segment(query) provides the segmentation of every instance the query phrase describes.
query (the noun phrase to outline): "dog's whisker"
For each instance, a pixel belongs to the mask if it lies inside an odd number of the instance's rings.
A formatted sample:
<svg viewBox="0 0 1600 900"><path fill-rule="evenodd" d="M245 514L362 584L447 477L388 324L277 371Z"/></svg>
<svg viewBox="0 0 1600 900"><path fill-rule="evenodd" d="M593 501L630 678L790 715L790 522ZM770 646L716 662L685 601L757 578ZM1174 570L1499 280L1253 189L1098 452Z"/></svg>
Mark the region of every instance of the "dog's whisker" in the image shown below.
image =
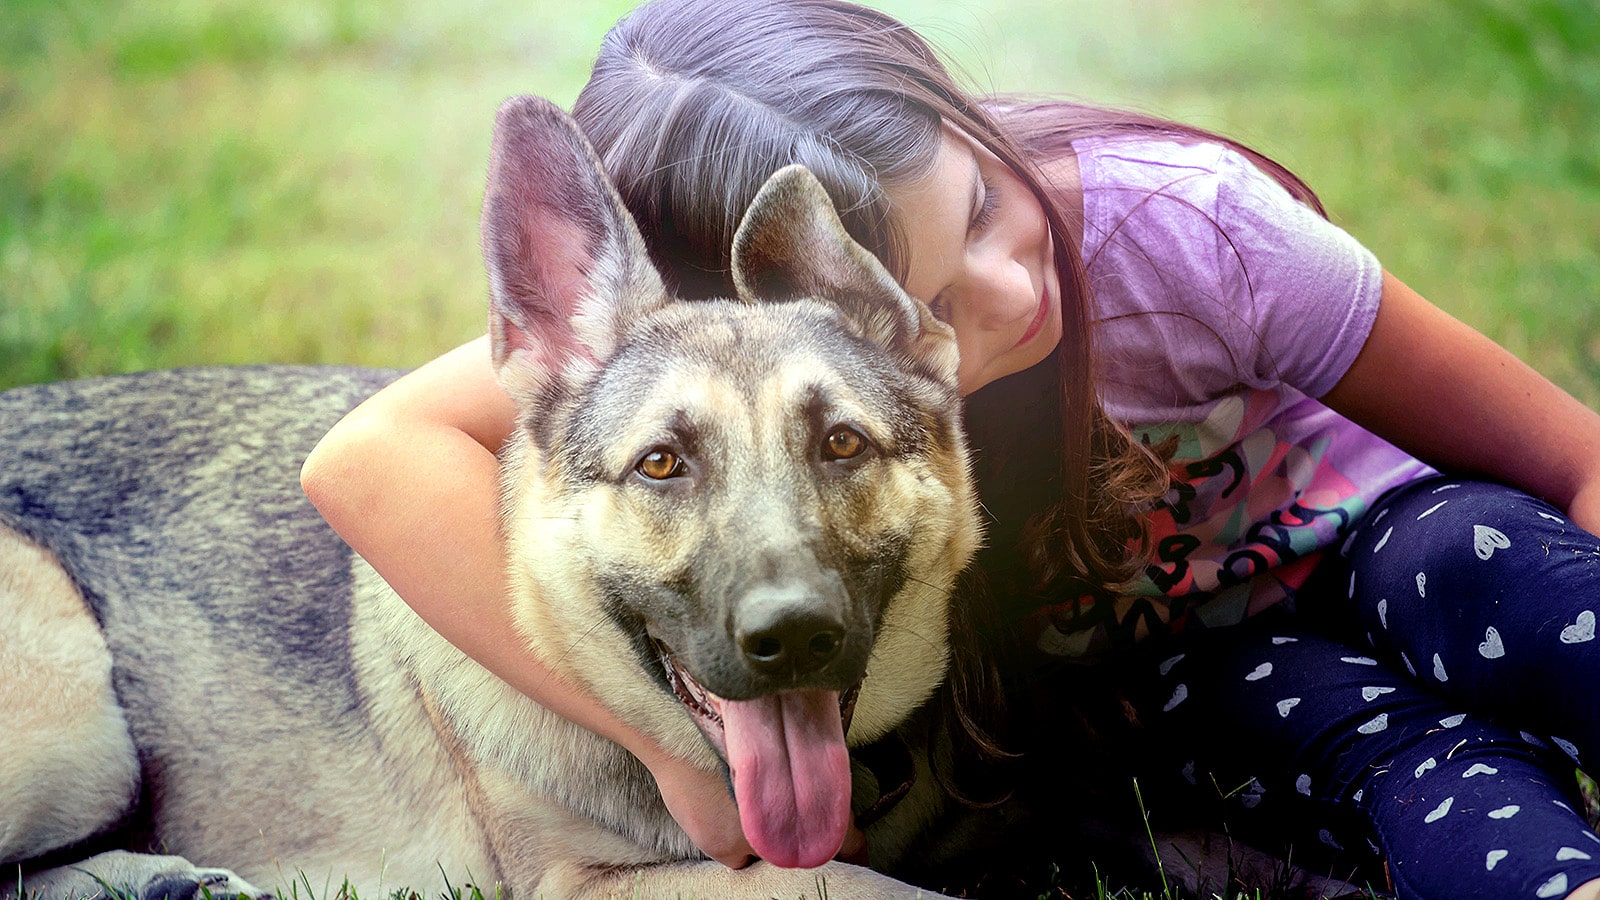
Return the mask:
<svg viewBox="0 0 1600 900"><path fill-rule="evenodd" d="M946 598L951 598L955 596L955 590L943 587L915 576L906 576L906 580L932 589L939 593Z"/></svg>
<svg viewBox="0 0 1600 900"><path fill-rule="evenodd" d="M907 625L894 623L886 623L883 627L883 631L887 632L896 630L908 633L920 640L927 645L936 649L941 649L946 646L945 642L933 639L917 629Z"/></svg>
<svg viewBox="0 0 1600 900"><path fill-rule="evenodd" d="M606 623L605 616L598 616L592 624L571 641L556 660L548 666L546 677L539 682L541 688L548 682L551 677L555 677L559 669L568 657L576 650L578 646L596 630Z"/></svg>

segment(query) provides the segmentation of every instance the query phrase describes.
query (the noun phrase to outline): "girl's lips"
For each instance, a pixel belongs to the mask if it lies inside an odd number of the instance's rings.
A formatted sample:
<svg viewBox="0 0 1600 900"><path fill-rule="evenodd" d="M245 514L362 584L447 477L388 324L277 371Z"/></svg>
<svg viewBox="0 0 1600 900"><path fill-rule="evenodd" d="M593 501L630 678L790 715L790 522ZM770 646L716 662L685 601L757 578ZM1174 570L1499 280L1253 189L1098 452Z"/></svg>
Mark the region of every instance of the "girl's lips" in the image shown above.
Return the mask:
<svg viewBox="0 0 1600 900"><path fill-rule="evenodd" d="M1035 315L1023 334L1013 348L1020 347L1032 340L1041 330L1047 318L1050 306L1050 298L1048 286L1041 293L1040 301Z"/></svg>

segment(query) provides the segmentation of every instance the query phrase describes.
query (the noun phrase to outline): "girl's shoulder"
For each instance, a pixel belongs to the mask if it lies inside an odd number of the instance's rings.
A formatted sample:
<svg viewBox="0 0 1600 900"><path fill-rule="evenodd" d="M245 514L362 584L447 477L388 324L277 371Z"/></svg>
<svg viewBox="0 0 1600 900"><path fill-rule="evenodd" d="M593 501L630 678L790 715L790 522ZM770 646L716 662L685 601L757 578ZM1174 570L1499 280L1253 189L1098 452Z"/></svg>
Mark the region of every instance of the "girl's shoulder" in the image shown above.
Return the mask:
<svg viewBox="0 0 1600 900"><path fill-rule="evenodd" d="M1073 141L1083 193L1083 235L1081 249L1104 345L1113 369L1134 365L1140 382L1152 366L1173 368L1172 379L1183 384L1180 405L1213 398L1243 385L1262 389L1286 383L1314 397L1331 387L1359 349L1376 311L1381 269L1375 257L1355 239L1302 202L1243 153L1226 144L1189 138L1140 135L1086 138Z"/></svg>
<svg viewBox="0 0 1600 900"><path fill-rule="evenodd" d="M1128 299L1186 306L1199 299L1214 302L1228 293L1239 269L1258 247L1278 244L1273 228L1305 230L1305 217L1320 218L1229 145L1180 136L1118 135L1077 139L1073 143L1082 198L1082 256L1091 273L1144 282L1144 290L1131 292Z"/></svg>
<svg viewBox="0 0 1600 900"><path fill-rule="evenodd" d="M1095 135L1076 138L1071 144L1075 153L1095 167L1099 176L1105 182L1101 187L1114 190L1124 181L1129 187L1216 176L1228 155L1243 157L1225 144L1177 134L1169 135L1141 133Z"/></svg>
<svg viewBox="0 0 1600 900"><path fill-rule="evenodd" d="M1181 136L1117 135L1081 138L1073 142L1087 217L1104 226L1104 233L1128 224L1192 233L1207 242L1235 216L1296 219L1315 214L1242 153L1227 144Z"/></svg>

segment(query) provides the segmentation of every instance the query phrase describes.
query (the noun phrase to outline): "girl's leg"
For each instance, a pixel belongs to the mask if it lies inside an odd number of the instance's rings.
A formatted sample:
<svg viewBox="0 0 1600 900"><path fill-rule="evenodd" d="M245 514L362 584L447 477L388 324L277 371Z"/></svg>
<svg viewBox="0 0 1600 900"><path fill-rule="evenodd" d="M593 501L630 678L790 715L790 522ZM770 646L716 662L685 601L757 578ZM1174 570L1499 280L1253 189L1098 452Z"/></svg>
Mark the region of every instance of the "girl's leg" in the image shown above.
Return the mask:
<svg viewBox="0 0 1600 900"><path fill-rule="evenodd" d="M1600 668L1600 539L1570 523L1559 510L1515 490L1492 484L1435 478L1396 491L1379 502L1343 550L1353 573L1348 594L1356 601L1368 641L1380 655L1410 670L1438 692L1553 743L1582 765L1600 761L1600 706L1596 697Z"/></svg>
<svg viewBox="0 0 1600 900"><path fill-rule="evenodd" d="M1235 799L1259 815L1354 851L1370 838L1386 860L1399 897L1446 900L1566 897L1573 888L1600 878L1600 839L1584 825L1559 759L1510 730L1464 712L1401 671L1339 641L1294 626L1291 617L1268 614L1240 628L1200 635L1154 668L1162 687L1154 705L1174 740L1199 749L1200 772L1212 771L1221 786L1245 786ZM1356 810L1372 825L1368 833L1330 826Z"/></svg>
<svg viewBox="0 0 1600 900"><path fill-rule="evenodd" d="M1386 496L1344 548L1352 573L1348 594L1356 603L1371 646L1435 686L1441 693L1519 727L1519 737L1534 744L1551 743L1580 764L1593 765L1600 750L1600 715L1589 693L1595 674L1600 672L1600 641L1596 640L1596 614L1600 609L1600 539L1569 522L1560 510L1516 490L1490 483L1437 477ZM1600 895L1600 886L1590 882L1584 896ZM1567 857L1584 851L1562 848Z"/></svg>

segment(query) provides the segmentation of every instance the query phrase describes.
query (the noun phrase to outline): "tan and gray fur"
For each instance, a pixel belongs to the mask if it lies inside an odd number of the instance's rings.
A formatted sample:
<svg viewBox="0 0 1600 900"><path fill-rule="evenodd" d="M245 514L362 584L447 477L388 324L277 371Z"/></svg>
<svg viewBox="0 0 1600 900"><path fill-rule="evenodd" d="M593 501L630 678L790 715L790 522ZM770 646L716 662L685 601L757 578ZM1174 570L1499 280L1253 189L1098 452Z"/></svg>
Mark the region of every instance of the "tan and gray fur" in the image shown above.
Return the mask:
<svg viewBox="0 0 1600 900"><path fill-rule="evenodd" d="M876 871L835 861L808 871L759 863L737 871L703 859L667 813L648 772L629 754L523 697L438 636L329 530L297 490L298 463L328 426L395 374L352 369L264 367L167 372L31 387L0 394L0 724L0 880L44 896L97 893L102 881L147 900L305 889L326 897L347 880L362 898L469 883L526 897L764 897L916 895L915 890ZM504 458L501 521L509 552L516 633L558 676L579 683L627 721L703 769L727 772L721 755L672 689L661 647L716 696L746 699L785 690L860 690L847 736L852 747L911 726L947 671L952 583L980 539L959 417L953 336L844 233L821 187L801 168L778 172L749 210L734 248L736 296L714 301L675 301L654 270L635 228L574 124L549 103L518 97L499 111L483 219L496 367L520 414ZM753 620L821 606L830 625L810 662L775 665L740 642ZM867 831L871 858L889 869L912 858L941 801L928 779ZM668 479L641 475L642 458L663 451L681 467Z"/></svg>

